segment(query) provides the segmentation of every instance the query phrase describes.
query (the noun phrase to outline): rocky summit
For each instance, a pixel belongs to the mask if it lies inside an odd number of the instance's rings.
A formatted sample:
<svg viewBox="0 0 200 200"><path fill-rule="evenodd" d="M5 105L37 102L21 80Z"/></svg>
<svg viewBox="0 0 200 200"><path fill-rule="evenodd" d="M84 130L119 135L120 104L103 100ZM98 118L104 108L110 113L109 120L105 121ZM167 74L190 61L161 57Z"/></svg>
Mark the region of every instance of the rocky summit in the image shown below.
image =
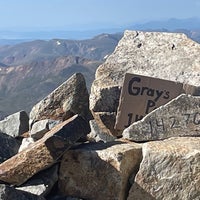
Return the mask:
<svg viewBox="0 0 200 200"><path fill-rule="evenodd" d="M116 114L119 102L119 98L124 77L126 73L138 74L162 79L181 82L181 83L199 86L200 80L200 45L190 39L186 35L179 33L166 33L150 32L130 31L126 31L123 37L119 42L115 50L97 70L95 79L92 85L90 99L90 108L93 112L94 116L98 120L102 127L106 127L114 135L121 135L113 129L115 122Z"/></svg>
<svg viewBox="0 0 200 200"><path fill-rule="evenodd" d="M167 104L158 108L150 113L145 117L141 120L132 124L128 128L123 131L123 137L130 140L137 141L159 140L177 136L200 136L200 111L199 107L200 103L200 96L193 96L182 94Z"/></svg>
<svg viewBox="0 0 200 200"><path fill-rule="evenodd" d="M161 141L150 142L143 145L143 159L140 165L140 168L136 176L133 184L129 192L128 200L137 199L163 199L167 200L176 199L193 199L198 200L200 197L200 171L199 167L200 161L200 138L183 137L185 138L171 138L167 140Z"/></svg>
<svg viewBox="0 0 200 200"><path fill-rule="evenodd" d="M126 31L115 50L97 70L95 79L92 85L90 96L85 83L85 77L80 73L74 74L62 84L48 95L34 105L29 115L24 111L17 112L0 121L0 199L5 200L21 199L26 200L36 199L49 200L152 200L200 200L200 194L200 80L200 45L189 39L184 34L168 33ZM131 124L123 130L116 130L114 126L120 100L123 81L126 73L132 73L166 80L178 82L186 87L195 88L195 92L174 97L162 106L156 108L138 121ZM148 90L148 96L152 95L154 90ZM140 100L137 107L141 106ZM161 94L157 90L157 95Z"/></svg>

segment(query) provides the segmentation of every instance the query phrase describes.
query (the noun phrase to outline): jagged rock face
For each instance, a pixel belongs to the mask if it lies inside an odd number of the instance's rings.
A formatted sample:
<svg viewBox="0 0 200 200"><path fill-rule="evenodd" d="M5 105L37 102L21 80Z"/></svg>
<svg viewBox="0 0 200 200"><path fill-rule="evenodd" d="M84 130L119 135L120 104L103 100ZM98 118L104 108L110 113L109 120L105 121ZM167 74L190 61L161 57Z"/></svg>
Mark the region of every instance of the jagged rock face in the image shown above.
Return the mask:
<svg viewBox="0 0 200 200"><path fill-rule="evenodd" d="M134 123L127 128L123 132L123 138L130 140L137 141L143 141L156 140L165 139L170 137L187 136L200 136L200 97L196 97L184 94L182 94L175 99L153 111L146 116L140 121Z"/></svg>
<svg viewBox="0 0 200 200"><path fill-rule="evenodd" d="M69 118L75 114L79 114L84 117L86 118L88 117L89 109L89 95L86 87L85 80L82 74L80 73L76 73L78 74L75 74L51 93L45 98L35 105L32 109L30 113L30 119L31 123L44 119L48 119L65 120Z"/></svg>
<svg viewBox="0 0 200 200"><path fill-rule="evenodd" d="M100 143L86 144L79 147L75 149L70 150L65 153L61 162L59 177L59 189L62 193L62 194L79 197L86 199L97 200L109 200L114 199L123 200L127 197L128 181L129 177L132 173L136 173L138 169L141 158L141 145L134 143L125 143L118 141L114 141L116 142Z"/></svg>
<svg viewBox="0 0 200 200"><path fill-rule="evenodd" d="M17 137L26 132L29 130L29 118L26 112L24 111L20 111L9 116L4 119L5 120L0 121L0 131L9 135L13 137Z"/></svg>
<svg viewBox="0 0 200 200"><path fill-rule="evenodd" d="M95 80L92 85L90 99L90 107L97 119L100 113L105 112L105 116L109 112L116 113L119 100L120 88L122 86L125 73L131 73L154 77L168 80L177 81L190 84L191 85L199 86L200 78L200 45L189 39L184 34L172 33L144 32L131 31L126 31L123 38L121 39L112 55L110 55L106 61L97 70ZM108 125L100 120L101 122L113 132ZM112 90L109 88L116 88Z"/></svg>
<svg viewBox="0 0 200 200"><path fill-rule="evenodd" d="M35 174L51 166L61 157L64 152L74 144L79 139L84 135L86 136L90 131L89 124L81 117L75 114L75 116L54 127L51 131L47 132L45 136L30 146L4 162L0 166L0 180L14 185L20 185L23 183Z"/></svg>
<svg viewBox="0 0 200 200"><path fill-rule="evenodd" d="M181 199L194 200L198 200L200 196L200 170L199 166L200 160L200 137L184 137L182 138L171 138L167 140L145 143L142 150L143 154L143 159L140 165L140 169L135 178L135 182L130 190L128 200L137 199L155 199L172 200Z"/></svg>

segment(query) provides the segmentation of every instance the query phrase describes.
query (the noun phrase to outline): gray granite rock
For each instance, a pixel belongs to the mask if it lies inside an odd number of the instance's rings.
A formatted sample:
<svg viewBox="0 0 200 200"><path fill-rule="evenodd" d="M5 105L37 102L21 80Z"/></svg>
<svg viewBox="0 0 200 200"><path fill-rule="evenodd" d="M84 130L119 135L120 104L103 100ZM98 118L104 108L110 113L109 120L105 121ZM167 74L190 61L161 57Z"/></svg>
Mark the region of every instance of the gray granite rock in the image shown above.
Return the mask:
<svg viewBox="0 0 200 200"><path fill-rule="evenodd" d="M123 138L135 141L143 141L156 140L165 139L170 137L185 136L200 136L200 97L182 94L165 105L158 108L147 115L140 121L134 123L127 128L123 132Z"/></svg>
<svg viewBox="0 0 200 200"><path fill-rule="evenodd" d="M30 137L26 138L24 138L23 137L22 142L18 151L19 152L20 152L28 147L32 144L34 143L34 139Z"/></svg>
<svg viewBox="0 0 200 200"><path fill-rule="evenodd" d="M8 116L9 117L4 118L4 120L0 121L0 131L9 135L13 137L17 137L26 132L29 130L29 118L26 112L24 111L20 111L18 112L13 114Z"/></svg>
<svg viewBox="0 0 200 200"><path fill-rule="evenodd" d="M111 135L108 134L103 132L99 127L95 120L91 120L89 121L90 125L91 131L87 136L87 137L89 141L100 142L98 141L107 142L113 141L117 138L115 136Z"/></svg>
<svg viewBox="0 0 200 200"><path fill-rule="evenodd" d="M4 133L0 132L0 163L1 163L8 159L16 154L17 154L18 150L20 146L20 143L14 138Z"/></svg>
<svg viewBox="0 0 200 200"><path fill-rule="evenodd" d="M20 186L21 187L16 187L16 189L24 191L37 195L41 196L45 196L49 194L52 188L57 181L58 179L58 163L50 168L42 171L37 174L30 179L25 183Z"/></svg>
<svg viewBox="0 0 200 200"><path fill-rule="evenodd" d="M64 155L62 159L59 174L59 180L58 184L59 190L64 195L68 195L78 197L85 199L106 200L117 199L121 200L125 199L127 194L128 182L129 177L133 172L137 172L140 163L142 158L141 155L141 145L131 142L114 141L114 142L103 143L103 142L87 144L81 145L74 149L67 151Z"/></svg>
<svg viewBox="0 0 200 200"><path fill-rule="evenodd" d="M88 118L90 112L89 111L89 95L87 90L85 81L84 77L81 73L77 73L72 76L65 82L57 88L51 93L46 97L35 105L32 109L30 113L30 125L31 125L35 122L44 119L48 119L61 120L61 121L65 120L69 118L75 114L78 114L85 118Z"/></svg>
<svg viewBox="0 0 200 200"><path fill-rule="evenodd" d="M143 159L140 165L140 168L135 178L135 181L132 186L129 192L128 200L132 200L134 199L141 200L145 199L151 200L155 199L170 200L175 200L179 199L183 200L199 200L200 194L200 170L199 166L200 162L200 137L180 137L176 138L171 138L163 141L159 141L149 142L144 144L142 149L143 155Z"/></svg>
<svg viewBox="0 0 200 200"><path fill-rule="evenodd" d="M115 123L116 122L112 119L117 110L120 94L120 90L123 84L124 74L129 73L138 74L153 77L190 84L199 87L200 77L200 44L197 43L186 37L186 35L179 33L148 32L134 31L125 31L123 38L119 42L115 50L106 60L103 64L98 67L94 81L92 85L90 99L90 108L92 111L95 118L101 121L108 130L115 135L119 135L121 133L116 133L113 128ZM103 114L107 116L112 112L111 120L103 121L99 119L99 114ZM196 95L200 95L200 89L196 91Z"/></svg>
<svg viewBox="0 0 200 200"><path fill-rule="evenodd" d="M60 121L59 120L43 119L45 120L41 120L34 123L31 129L30 134L30 135L35 141L41 138L45 135L45 133L52 129L54 126L60 123Z"/></svg>
<svg viewBox="0 0 200 200"><path fill-rule="evenodd" d="M45 120L41 120L34 123L32 127L30 132L30 136L35 140L37 140L43 137L45 133L49 131L48 124L48 119L43 119Z"/></svg>
<svg viewBox="0 0 200 200"><path fill-rule="evenodd" d="M45 200L45 198L40 196L35 195L30 193L18 190L13 187L7 186L9 185L1 184L0 185L0 199L3 200Z"/></svg>
<svg viewBox="0 0 200 200"><path fill-rule="evenodd" d="M83 135L87 135L90 132L89 123L84 120L81 116L76 115L71 118L59 124L47 133L44 137L32 144L30 146L4 162L0 164L0 180L10 184L19 186L25 182L29 179L34 175L41 171L50 167L63 155L63 153L79 140Z"/></svg>

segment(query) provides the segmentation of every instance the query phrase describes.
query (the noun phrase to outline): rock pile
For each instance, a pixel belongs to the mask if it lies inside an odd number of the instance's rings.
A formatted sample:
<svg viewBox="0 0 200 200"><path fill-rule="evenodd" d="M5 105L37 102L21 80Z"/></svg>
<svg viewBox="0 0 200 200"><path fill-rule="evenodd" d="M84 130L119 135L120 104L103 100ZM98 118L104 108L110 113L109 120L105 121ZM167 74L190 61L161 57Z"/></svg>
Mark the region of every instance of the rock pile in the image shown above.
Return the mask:
<svg viewBox="0 0 200 200"><path fill-rule="evenodd" d="M59 87L33 107L29 116L23 111L13 114L0 122L0 136L1 140L0 155L0 198L4 200L19 199L76 200L80 199L93 200L127 200L135 199L140 200L162 199L169 200L173 199L194 200L200 200L200 97L183 94L151 112L141 120L132 124L122 132L114 129L116 114L119 101L123 78L126 73L136 73L190 84L197 86L196 95L200 95L199 89L200 77L200 45L190 40L184 34L155 33L127 31L112 55L97 69L96 78L92 86L90 98L85 84L85 80L82 74L75 74Z"/></svg>

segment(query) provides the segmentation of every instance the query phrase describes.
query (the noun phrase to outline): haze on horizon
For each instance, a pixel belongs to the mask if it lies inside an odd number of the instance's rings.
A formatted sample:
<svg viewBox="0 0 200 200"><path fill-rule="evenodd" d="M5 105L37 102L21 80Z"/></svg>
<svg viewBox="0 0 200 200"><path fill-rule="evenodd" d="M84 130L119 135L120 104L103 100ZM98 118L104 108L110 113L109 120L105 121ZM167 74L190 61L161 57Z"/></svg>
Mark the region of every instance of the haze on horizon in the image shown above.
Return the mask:
<svg viewBox="0 0 200 200"><path fill-rule="evenodd" d="M51 30L88 30L104 28L118 28L125 25L133 25L133 23L141 23L153 20L163 20L173 18L183 19L197 17L195 18L200 18L200 0L155 0L151 1L147 0L125 0L123 1L109 0L46 0L0 0L0 6L1 10L0 15L0 30L20 31Z"/></svg>

